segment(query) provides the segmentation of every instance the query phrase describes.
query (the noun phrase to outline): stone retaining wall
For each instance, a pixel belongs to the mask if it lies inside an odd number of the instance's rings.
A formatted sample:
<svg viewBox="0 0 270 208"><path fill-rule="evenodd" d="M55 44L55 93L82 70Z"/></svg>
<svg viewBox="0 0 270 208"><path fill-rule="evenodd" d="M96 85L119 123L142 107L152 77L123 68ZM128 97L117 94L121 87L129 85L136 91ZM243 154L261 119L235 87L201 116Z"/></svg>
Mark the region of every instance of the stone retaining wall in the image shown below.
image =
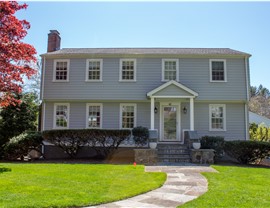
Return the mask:
<svg viewBox="0 0 270 208"><path fill-rule="evenodd" d="M135 158L135 162L138 164L151 165L155 165L157 162L157 149L134 149Z"/></svg>

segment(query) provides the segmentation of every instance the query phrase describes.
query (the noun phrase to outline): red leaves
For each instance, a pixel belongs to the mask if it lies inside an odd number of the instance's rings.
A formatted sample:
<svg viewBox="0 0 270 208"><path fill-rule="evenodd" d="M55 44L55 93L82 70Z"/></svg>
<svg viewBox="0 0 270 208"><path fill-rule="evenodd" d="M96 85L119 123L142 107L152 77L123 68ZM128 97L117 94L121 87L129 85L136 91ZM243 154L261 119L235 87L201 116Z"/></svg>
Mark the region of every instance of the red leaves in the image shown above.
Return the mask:
<svg viewBox="0 0 270 208"><path fill-rule="evenodd" d="M10 104L15 104L19 102L14 96L16 94L21 92L22 90L21 84L23 83L22 78L23 75L29 78L37 72L32 66L35 61L36 63L36 56L35 58L36 51L34 47L28 44L21 41L27 34L27 30L30 28L30 24L25 20L18 20L14 15L16 11L27 8L26 4L19 5L16 1L0 1L0 106L6 106Z"/></svg>

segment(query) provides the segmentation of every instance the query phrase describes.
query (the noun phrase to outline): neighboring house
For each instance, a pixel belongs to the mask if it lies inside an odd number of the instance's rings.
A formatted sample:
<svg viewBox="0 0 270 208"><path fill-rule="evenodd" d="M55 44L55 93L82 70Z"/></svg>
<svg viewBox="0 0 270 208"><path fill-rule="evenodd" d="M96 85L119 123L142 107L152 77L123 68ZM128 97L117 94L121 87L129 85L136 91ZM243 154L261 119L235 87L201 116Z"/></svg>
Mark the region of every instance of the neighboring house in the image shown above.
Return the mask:
<svg viewBox="0 0 270 208"><path fill-rule="evenodd" d="M41 96L42 102L42 130L57 129L74 129L93 128L116 129L131 129L137 126L142 126L152 129L158 129L158 142L183 142L183 130L196 130L199 136L210 135L224 136L226 140L242 139L248 139L248 133L249 119L247 106L249 98L249 60L250 54L226 48L68 48L60 49L60 37L58 31L52 29L48 35L48 52L41 55L43 64Z"/></svg>
<svg viewBox="0 0 270 208"><path fill-rule="evenodd" d="M259 125L261 124L267 126L265 127L270 127L270 119L268 119L268 118L257 114L250 111L249 112L249 122L250 124L254 123Z"/></svg>

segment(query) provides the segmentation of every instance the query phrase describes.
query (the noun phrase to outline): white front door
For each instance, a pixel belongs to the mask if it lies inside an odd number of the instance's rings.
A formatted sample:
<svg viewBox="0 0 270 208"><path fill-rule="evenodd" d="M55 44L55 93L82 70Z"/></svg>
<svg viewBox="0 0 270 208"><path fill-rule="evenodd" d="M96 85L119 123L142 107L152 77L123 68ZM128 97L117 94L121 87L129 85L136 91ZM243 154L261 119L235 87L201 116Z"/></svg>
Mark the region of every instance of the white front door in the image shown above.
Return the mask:
<svg viewBox="0 0 270 208"><path fill-rule="evenodd" d="M180 111L180 105L176 105L170 104L172 105L161 105L161 140L164 141L180 141L180 114L179 109Z"/></svg>

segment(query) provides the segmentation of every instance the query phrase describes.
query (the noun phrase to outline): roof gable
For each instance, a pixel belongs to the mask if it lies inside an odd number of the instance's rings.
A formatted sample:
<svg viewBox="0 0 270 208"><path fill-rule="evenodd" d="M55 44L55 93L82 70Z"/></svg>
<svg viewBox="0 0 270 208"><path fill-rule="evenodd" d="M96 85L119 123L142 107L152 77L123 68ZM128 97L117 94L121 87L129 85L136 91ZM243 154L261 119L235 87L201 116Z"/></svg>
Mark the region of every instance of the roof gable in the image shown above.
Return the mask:
<svg viewBox="0 0 270 208"><path fill-rule="evenodd" d="M158 87L147 93L147 96L150 97L194 97L198 96L198 93L183 85L173 80L170 81Z"/></svg>

